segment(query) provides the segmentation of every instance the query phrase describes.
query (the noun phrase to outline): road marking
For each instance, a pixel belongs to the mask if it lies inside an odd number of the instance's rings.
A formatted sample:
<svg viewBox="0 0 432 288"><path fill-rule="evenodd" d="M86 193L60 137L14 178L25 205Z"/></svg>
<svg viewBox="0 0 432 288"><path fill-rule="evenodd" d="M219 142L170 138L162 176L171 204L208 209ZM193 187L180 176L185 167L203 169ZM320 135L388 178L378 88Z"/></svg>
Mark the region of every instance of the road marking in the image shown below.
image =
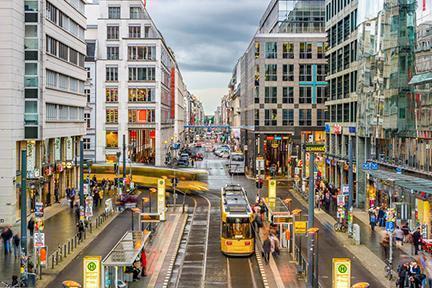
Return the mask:
<svg viewBox="0 0 432 288"><path fill-rule="evenodd" d="M252 264L250 258L248 258L248 261L250 269L251 276L253 285L254 288L257 288L256 280L254 275L253 270Z"/></svg>
<svg viewBox="0 0 432 288"><path fill-rule="evenodd" d="M227 268L228 284L228 288L232 288L231 278L230 271L229 259L227 256L226 260L227 258Z"/></svg>
<svg viewBox="0 0 432 288"><path fill-rule="evenodd" d="M211 203L207 197L200 195L203 198L208 202L208 209L207 214L208 212L207 221L207 227L205 244L204 259L203 275L202 280L202 287L204 287L206 275L207 253L208 247L209 229L210 225L211 207Z"/></svg>

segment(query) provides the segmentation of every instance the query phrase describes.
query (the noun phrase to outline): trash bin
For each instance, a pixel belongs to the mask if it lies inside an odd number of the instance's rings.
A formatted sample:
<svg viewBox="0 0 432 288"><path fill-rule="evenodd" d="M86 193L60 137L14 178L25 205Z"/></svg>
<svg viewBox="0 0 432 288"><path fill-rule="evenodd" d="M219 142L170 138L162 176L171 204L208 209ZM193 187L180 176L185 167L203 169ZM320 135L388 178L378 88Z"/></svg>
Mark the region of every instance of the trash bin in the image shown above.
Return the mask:
<svg viewBox="0 0 432 288"><path fill-rule="evenodd" d="M352 286L352 288L369 288L370 286L370 284L366 282L359 282L361 283L357 283Z"/></svg>
<svg viewBox="0 0 432 288"><path fill-rule="evenodd" d="M69 280L68 281L64 281L62 282L63 288L80 288L83 286L77 282Z"/></svg>

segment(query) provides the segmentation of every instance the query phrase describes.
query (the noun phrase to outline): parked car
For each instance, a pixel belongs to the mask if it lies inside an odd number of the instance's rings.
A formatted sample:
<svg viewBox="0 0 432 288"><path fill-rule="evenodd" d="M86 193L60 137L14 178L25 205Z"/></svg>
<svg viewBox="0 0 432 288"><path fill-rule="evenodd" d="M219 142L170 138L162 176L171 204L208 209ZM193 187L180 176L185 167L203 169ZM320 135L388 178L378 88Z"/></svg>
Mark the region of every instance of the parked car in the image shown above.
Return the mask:
<svg viewBox="0 0 432 288"><path fill-rule="evenodd" d="M189 158L190 160L189 154L185 153L182 153L177 161L177 165L180 166L189 166Z"/></svg>
<svg viewBox="0 0 432 288"><path fill-rule="evenodd" d="M214 154L217 156L221 157L227 153L229 157L230 149L228 145L222 145L220 146L215 150Z"/></svg>

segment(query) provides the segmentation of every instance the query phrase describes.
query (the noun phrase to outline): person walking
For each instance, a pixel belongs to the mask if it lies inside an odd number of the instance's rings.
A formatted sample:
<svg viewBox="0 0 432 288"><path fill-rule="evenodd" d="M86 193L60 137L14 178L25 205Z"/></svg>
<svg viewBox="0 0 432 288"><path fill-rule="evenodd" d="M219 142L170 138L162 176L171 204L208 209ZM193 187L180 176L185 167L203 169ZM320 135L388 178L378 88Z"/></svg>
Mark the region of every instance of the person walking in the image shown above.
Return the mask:
<svg viewBox="0 0 432 288"><path fill-rule="evenodd" d="M370 222L371 230L374 231L376 224L376 217L374 212L370 213Z"/></svg>
<svg viewBox="0 0 432 288"><path fill-rule="evenodd" d="M414 232L412 236L413 240L414 249L415 251L415 255L418 255L418 252L421 244L422 238L420 230L420 227L418 227L415 232Z"/></svg>
<svg viewBox="0 0 432 288"><path fill-rule="evenodd" d="M398 242L401 246L403 245L404 233L402 229L398 226L397 226L395 230L395 240L397 244Z"/></svg>
<svg viewBox="0 0 432 288"><path fill-rule="evenodd" d="M384 232L384 234L380 244L382 248L382 254L385 260L387 260L389 255L390 238L388 233L386 232Z"/></svg>
<svg viewBox="0 0 432 288"><path fill-rule="evenodd" d="M401 230L402 230L404 234L404 239L402 240L406 243L408 243L409 233L410 235L410 230L408 226L408 223L406 223L402 226Z"/></svg>
<svg viewBox="0 0 432 288"><path fill-rule="evenodd" d="M79 221L77 224L78 232L78 238L80 242L82 239L82 235L84 231L84 226L83 221Z"/></svg>
<svg viewBox="0 0 432 288"><path fill-rule="evenodd" d="M263 244L263 249L264 259L267 265L269 263L269 259L271 251L271 245L272 247L271 240L269 238L268 236L264 241Z"/></svg>
<svg viewBox="0 0 432 288"><path fill-rule="evenodd" d="M146 271L146 266L147 262L146 255L146 251L143 249L141 253L141 259L140 257L141 267L141 275L142 277L146 277L147 276Z"/></svg>
<svg viewBox="0 0 432 288"><path fill-rule="evenodd" d="M404 288L408 286L409 278L409 263L405 263L400 265L399 266L397 270L398 274L397 286L399 288Z"/></svg>
<svg viewBox="0 0 432 288"><path fill-rule="evenodd" d="M31 217L28 222L28 223L27 227L30 233L30 238L32 238L34 234L34 228L35 224L34 219L35 218Z"/></svg>
<svg viewBox="0 0 432 288"><path fill-rule="evenodd" d="M13 249L15 258L18 258L20 254L20 237L17 232L13 237Z"/></svg>
<svg viewBox="0 0 432 288"><path fill-rule="evenodd" d="M13 234L12 230L8 227L7 227L2 231L1 235L0 235L3 241L4 247L4 251L5 255L7 255L11 253L11 244L10 242L13 236Z"/></svg>
<svg viewBox="0 0 432 288"><path fill-rule="evenodd" d="M58 187L57 187L54 189L55 203L59 203L59 194Z"/></svg>

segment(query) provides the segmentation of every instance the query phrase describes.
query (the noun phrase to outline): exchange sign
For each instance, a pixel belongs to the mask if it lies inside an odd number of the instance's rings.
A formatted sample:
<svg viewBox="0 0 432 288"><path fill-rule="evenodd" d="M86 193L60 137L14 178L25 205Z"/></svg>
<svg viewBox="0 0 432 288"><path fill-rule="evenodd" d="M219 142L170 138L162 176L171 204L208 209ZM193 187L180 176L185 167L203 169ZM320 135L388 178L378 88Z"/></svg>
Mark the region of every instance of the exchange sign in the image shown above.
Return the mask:
<svg viewBox="0 0 432 288"><path fill-rule="evenodd" d="M351 260L348 258L333 258L332 262L333 264L333 276L332 283L333 283L332 287L335 288L350 288L351 286Z"/></svg>
<svg viewBox="0 0 432 288"><path fill-rule="evenodd" d="M325 152L326 150L325 144L306 144L305 151L307 152L318 153Z"/></svg>

